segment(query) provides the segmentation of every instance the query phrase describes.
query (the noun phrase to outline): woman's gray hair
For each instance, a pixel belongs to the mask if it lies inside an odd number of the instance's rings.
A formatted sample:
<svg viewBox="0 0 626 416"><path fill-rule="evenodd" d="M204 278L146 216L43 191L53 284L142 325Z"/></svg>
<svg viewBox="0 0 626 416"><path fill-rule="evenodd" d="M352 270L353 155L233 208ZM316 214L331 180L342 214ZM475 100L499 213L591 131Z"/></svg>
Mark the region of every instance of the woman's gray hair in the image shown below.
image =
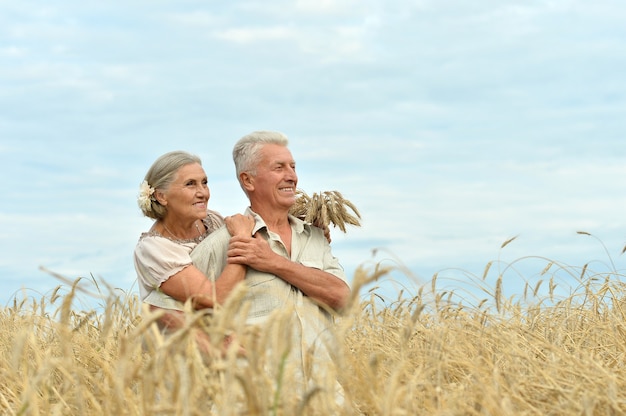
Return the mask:
<svg viewBox="0 0 626 416"><path fill-rule="evenodd" d="M202 165L201 159L197 156L184 151L171 151L157 158L149 169L144 178L150 187L154 188L155 192L158 190L163 192L168 190L170 186L175 179L176 175L180 168L187 165L196 163ZM159 203L156 199L152 196L150 206L146 209L142 209L143 214L148 217L158 220L164 218L167 212L167 208Z"/></svg>
<svg viewBox="0 0 626 416"><path fill-rule="evenodd" d="M260 151L263 146L267 144L274 144L284 146L288 146L288 139L286 135L280 132L274 131L255 131L242 137L235 145L233 149L233 159L235 166L237 178L240 180L240 174L245 171L253 176L256 175L256 168L260 160Z"/></svg>

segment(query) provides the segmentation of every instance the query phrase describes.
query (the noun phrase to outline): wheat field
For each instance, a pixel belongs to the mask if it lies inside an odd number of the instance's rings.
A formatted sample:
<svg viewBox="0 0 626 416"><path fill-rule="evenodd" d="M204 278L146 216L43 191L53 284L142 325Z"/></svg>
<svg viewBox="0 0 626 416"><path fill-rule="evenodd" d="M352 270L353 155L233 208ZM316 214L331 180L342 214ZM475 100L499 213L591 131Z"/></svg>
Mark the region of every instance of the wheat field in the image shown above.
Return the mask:
<svg viewBox="0 0 626 416"><path fill-rule="evenodd" d="M617 269L596 273L587 266L572 267L548 261L527 284L523 295L508 298L503 295L507 276L499 271L493 284L486 284L495 268L490 264L475 279L478 297L456 292L436 274L429 282L416 283L413 296L400 291L395 299L384 299L377 291L377 283L402 268L384 268L379 264L358 268L353 279L354 295L349 309L337 319L336 334L338 341L335 362L316 368L316 379L303 390L297 388L284 356L291 346L285 341L285 321L279 313L259 331L249 331L243 323L239 291L210 317L189 310L186 328L165 339L153 323L158 316L143 312L136 296L104 287L93 279L79 279L61 284L54 292L39 299L15 299L0 311L0 415L461 415L616 415L626 413L626 311L624 278ZM243 357L236 347L204 354L198 349L194 338L200 330L217 340L232 332L246 349ZM563 270L576 282L566 296L557 295ZM98 306L89 311L78 307L86 296L97 300ZM337 379L343 388L340 400L335 389Z"/></svg>

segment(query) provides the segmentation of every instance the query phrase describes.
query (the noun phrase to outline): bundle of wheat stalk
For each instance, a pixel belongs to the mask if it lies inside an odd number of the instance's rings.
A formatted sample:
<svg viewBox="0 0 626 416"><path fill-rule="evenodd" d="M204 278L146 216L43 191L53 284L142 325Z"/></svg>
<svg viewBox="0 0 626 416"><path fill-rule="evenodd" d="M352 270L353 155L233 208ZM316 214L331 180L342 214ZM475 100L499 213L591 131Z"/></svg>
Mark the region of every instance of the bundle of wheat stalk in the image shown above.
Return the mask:
<svg viewBox="0 0 626 416"><path fill-rule="evenodd" d="M343 197L341 193L337 191L326 191L318 193L314 193L310 196L299 188L296 193L296 202L290 211L291 214L318 227L325 228L332 224L346 234L346 225L360 226L361 215L353 203Z"/></svg>

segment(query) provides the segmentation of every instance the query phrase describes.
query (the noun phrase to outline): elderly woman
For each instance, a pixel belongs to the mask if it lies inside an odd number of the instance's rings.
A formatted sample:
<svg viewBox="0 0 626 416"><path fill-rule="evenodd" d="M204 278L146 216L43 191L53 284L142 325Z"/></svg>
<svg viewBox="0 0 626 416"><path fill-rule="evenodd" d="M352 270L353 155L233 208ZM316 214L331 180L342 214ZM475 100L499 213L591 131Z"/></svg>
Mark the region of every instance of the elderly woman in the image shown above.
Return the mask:
<svg viewBox="0 0 626 416"><path fill-rule="evenodd" d="M151 228L140 236L134 252L134 262L139 284L140 298L153 309L164 309L168 311L159 322L162 329L167 330L181 326L184 303L190 301L195 309L210 308L224 301L230 291L245 278L246 266L238 264L228 265L214 283L192 264L190 253L200 241L225 223L230 234L250 236L254 222L251 218L238 214L224 219L217 213L207 209L210 193L205 172L198 157L183 151L173 151L160 156L149 169L141 186L138 202L144 215L155 220Z"/></svg>

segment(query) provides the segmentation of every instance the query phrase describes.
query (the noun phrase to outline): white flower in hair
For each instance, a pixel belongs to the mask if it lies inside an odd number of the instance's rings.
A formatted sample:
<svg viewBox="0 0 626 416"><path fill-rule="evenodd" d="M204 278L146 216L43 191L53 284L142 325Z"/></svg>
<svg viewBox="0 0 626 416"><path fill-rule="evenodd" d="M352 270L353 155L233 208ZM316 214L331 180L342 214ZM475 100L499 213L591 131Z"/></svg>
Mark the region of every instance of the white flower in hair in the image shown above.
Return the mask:
<svg viewBox="0 0 626 416"><path fill-rule="evenodd" d="M138 204L142 211L151 211L151 206L152 196L156 190L150 186L145 179L140 186L140 190L138 196Z"/></svg>

